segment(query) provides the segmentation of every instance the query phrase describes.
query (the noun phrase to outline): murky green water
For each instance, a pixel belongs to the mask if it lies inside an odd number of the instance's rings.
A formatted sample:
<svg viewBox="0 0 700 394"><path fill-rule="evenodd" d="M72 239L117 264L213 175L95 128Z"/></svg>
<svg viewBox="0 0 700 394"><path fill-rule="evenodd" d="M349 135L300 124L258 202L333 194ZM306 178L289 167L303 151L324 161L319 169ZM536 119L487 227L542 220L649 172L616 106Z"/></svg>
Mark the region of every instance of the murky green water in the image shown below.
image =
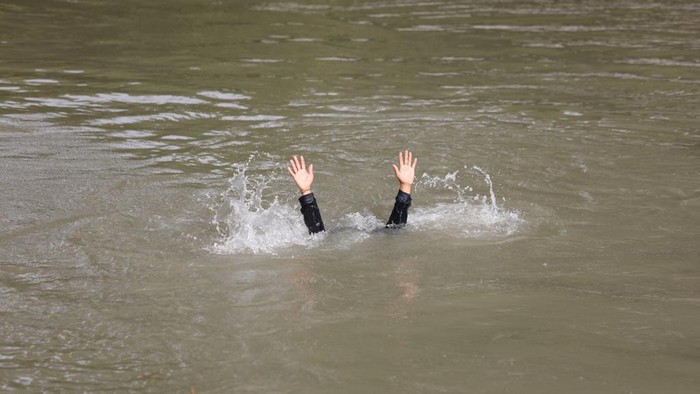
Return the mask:
<svg viewBox="0 0 700 394"><path fill-rule="evenodd" d="M4 1L0 5L0 391L6 392L405 393L631 393L692 393L700 386L700 132L698 118L700 103L700 5L693 1L332 1L328 2L182 1ZM303 154L317 167L316 193L329 232L321 237L307 237L285 161L293 154ZM390 232L382 230L397 187L390 166L402 148L411 148L420 160L408 228Z"/></svg>

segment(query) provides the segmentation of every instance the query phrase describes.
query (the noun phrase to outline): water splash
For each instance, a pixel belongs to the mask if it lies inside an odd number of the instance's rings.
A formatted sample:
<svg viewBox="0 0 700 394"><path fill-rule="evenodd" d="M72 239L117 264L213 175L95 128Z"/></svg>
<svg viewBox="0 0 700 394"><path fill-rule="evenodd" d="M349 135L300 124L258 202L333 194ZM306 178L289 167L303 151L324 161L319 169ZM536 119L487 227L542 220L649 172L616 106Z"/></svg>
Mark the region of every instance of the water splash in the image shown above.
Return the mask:
<svg viewBox="0 0 700 394"><path fill-rule="evenodd" d="M339 249L351 248L384 228L383 220L366 211L349 213L334 220L332 213L324 213L327 233L309 236L298 208L298 203L292 194L280 191L290 188L277 186L290 183L286 172L280 170L282 164L276 164L261 173L248 174L254 155L245 163L234 165L236 172L229 180L229 188L216 198L213 222L220 237L212 249L215 253L230 254L247 253L276 255L286 249L295 247L310 248L322 245L326 248ZM497 206L492 177L478 166L470 168L483 177L483 181L488 187L488 195L475 194L472 186L462 186L458 170L442 176L423 175L416 183L415 203L409 215L409 221L404 231L426 231L471 239L502 239L517 232L523 223L517 212ZM387 216L391 207L392 199L386 202Z"/></svg>
<svg viewBox="0 0 700 394"><path fill-rule="evenodd" d="M213 252L225 254L242 253L265 254L277 254L279 250L295 245L312 246L315 240L321 238L309 236L300 213L291 203L282 199L280 195L274 193L272 185L281 182L280 175L275 172L258 175L246 175L248 164L239 167L236 173L229 181L229 188L220 196L218 206L214 209L216 213L213 222L220 237L213 247Z"/></svg>
<svg viewBox="0 0 700 394"><path fill-rule="evenodd" d="M491 210L497 211L498 209L496 201L495 194L493 190L493 183L492 183L490 175L480 168L476 166L471 167L476 170L482 174L485 178L485 180L489 187L490 198L491 202Z"/></svg>
<svg viewBox="0 0 700 394"><path fill-rule="evenodd" d="M470 186L462 186L458 179L459 171L448 173L443 177L424 174L416 184L417 191L429 189L433 199L451 200L451 202L438 202L432 205L422 206L416 206L409 218L409 226L423 231L442 232L458 237L482 239L501 239L515 234L521 227L524 222L516 211L507 210L498 206L492 180L489 174L477 166L472 166L471 169L475 170L484 177L484 181L489 188L489 195L473 194L474 189Z"/></svg>

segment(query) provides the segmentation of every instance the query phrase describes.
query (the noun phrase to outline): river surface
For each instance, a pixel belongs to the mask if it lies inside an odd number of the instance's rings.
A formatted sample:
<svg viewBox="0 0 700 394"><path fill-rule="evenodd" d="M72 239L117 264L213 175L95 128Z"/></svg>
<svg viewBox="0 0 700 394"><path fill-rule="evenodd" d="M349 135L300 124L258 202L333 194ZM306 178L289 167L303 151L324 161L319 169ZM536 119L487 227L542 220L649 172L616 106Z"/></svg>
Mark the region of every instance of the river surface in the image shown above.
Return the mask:
<svg viewBox="0 0 700 394"><path fill-rule="evenodd" d="M700 4L696 1L524 1L390 0L386 1L4 0L0 3L0 392L339 393L694 393L700 385ZM328 232L307 236L286 164L293 154L302 154L317 168L314 188ZM409 148L419 160L408 227L400 230L384 230L398 185L391 169L399 150Z"/></svg>

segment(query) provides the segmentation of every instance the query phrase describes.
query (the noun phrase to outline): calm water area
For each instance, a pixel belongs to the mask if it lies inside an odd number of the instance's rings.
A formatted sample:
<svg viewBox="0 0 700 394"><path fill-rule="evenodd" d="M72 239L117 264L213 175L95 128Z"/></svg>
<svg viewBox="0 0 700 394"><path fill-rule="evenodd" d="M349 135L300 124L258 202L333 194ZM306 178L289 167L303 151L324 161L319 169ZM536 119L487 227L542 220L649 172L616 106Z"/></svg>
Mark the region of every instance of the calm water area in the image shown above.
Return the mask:
<svg viewBox="0 0 700 394"><path fill-rule="evenodd" d="M64 393L697 393L700 386L700 6L696 0L492 0L307 0L277 1L153 0L0 0L0 392ZM292 154L302 154L317 168L314 188L328 232L309 236L299 211L298 192L285 168ZM419 160L407 228L384 230L398 185L391 170L399 150L409 148Z"/></svg>

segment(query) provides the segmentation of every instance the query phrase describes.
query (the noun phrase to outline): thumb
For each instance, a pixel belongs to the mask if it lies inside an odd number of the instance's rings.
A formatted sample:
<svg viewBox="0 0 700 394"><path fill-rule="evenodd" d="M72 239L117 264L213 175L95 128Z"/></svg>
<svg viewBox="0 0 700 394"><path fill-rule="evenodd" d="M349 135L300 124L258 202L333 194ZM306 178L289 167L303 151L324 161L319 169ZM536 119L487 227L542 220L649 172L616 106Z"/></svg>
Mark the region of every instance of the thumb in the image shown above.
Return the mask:
<svg viewBox="0 0 700 394"><path fill-rule="evenodd" d="M399 177L399 170L397 166L396 165L392 165L394 171L397 178Z"/></svg>

